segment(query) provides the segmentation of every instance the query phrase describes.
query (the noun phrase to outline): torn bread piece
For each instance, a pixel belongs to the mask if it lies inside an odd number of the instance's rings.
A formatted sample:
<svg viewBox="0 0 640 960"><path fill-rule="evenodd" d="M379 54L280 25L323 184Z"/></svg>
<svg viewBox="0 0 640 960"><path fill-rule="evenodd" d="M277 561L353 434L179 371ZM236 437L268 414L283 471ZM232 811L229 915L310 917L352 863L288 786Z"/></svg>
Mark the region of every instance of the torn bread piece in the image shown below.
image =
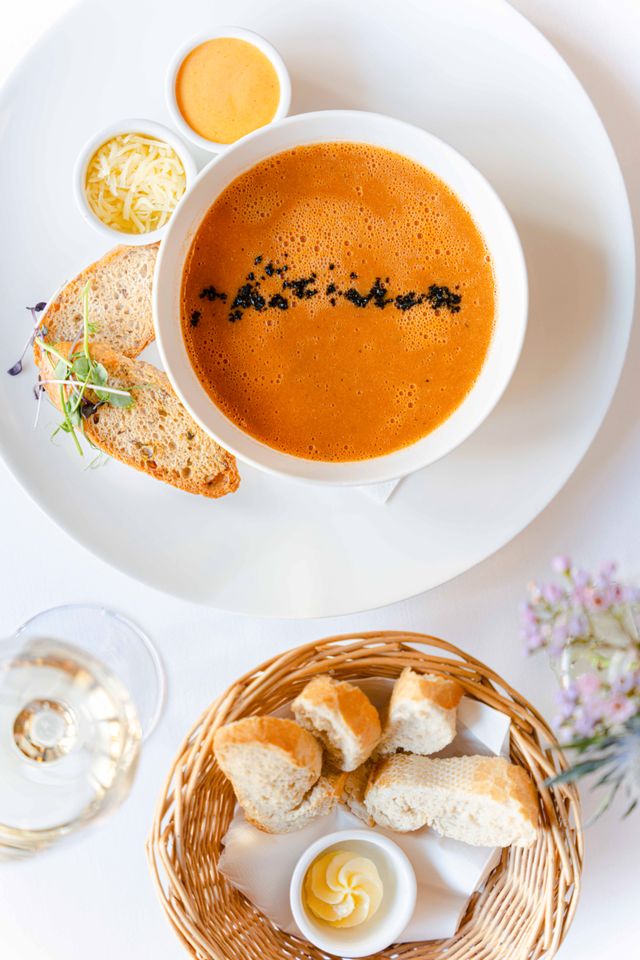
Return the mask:
<svg viewBox="0 0 640 960"><path fill-rule="evenodd" d="M290 808L273 807L263 808L246 799L242 806L245 819L263 832L278 834L290 833L304 828L318 818L330 814L335 808L340 799L347 774L333 769L329 766L297 806Z"/></svg>
<svg viewBox="0 0 640 960"><path fill-rule="evenodd" d="M269 716L244 718L226 725L216 731L213 744L215 757L222 771L232 784L237 799L243 809L258 813L260 819L277 818L284 811L290 811L302 803L320 778L323 761L322 748L318 740L291 720Z"/></svg>
<svg viewBox="0 0 640 960"><path fill-rule="evenodd" d="M401 832L413 831L427 825L444 836L477 846L530 846L535 842L538 819L538 798L532 781L522 768L501 757L469 756L442 759L402 754L397 754L377 762L365 794L365 807L377 824Z"/></svg>
<svg viewBox="0 0 640 960"><path fill-rule="evenodd" d="M324 743L329 757L338 768L344 771L353 771L369 758L380 740L381 728L378 712L366 695L357 687L345 681L338 681L327 675L320 675L311 680L292 703L292 710L296 719L301 726L312 732Z"/></svg>
<svg viewBox="0 0 640 960"><path fill-rule="evenodd" d="M456 733L456 711L463 694L463 688L454 680L434 674L419 674L407 666L395 683L384 721L381 741L377 749L377 755L385 755L401 750L412 754L425 755L435 753L447 746L454 738Z"/></svg>

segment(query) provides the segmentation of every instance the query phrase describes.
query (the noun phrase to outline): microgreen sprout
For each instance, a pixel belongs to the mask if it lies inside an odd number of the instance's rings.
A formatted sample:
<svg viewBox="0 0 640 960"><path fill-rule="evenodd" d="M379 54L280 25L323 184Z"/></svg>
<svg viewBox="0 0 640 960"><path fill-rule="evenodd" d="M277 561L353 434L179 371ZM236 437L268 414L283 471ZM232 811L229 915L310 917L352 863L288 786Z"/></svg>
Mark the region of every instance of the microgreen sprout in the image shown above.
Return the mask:
<svg viewBox="0 0 640 960"><path fill-rule="evenodd" d="M46 307L46 302L38 302L35 306L26 308L31 314L33 321L33 328L18 359L6 372L11 376L16 376L22 372L23 368L23 362L25 355L33 343L38 333L38 329L40 322L38 316Z"/></svg>
<svg viewBox="0 0 640 960"><path fill-rule="evenodd" d="M78 453L83 457L83 451L77 435L78 430L84 433L84 420L104 404L122 408L130 407L135 401L130 391L108 385L108 373L105 366L91 356L89 337L94 331L89 319L89 283L87 283L81 293L83 322L82 338L72 346L67 357L54 346L42 340L39 346L49 355L52 365L55 360L51 378L41 378L38 385L40 397L46 386L57 386L59 393L59 404L63 419L54 432L52 438L61 431L72 435Z"/></svg>

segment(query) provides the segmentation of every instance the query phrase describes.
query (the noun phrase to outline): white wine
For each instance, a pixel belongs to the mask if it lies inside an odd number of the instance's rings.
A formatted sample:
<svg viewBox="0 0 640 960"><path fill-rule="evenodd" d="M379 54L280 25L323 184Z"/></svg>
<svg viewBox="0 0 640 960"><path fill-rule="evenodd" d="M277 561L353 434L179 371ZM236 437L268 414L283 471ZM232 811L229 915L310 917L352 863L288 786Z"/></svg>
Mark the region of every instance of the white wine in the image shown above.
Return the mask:
<svg viewBox="0 0 640 960"><path fill-rule="evenodd" d="M26 855L44 847L78 827L112 810L127 795L135 772L141 737L140 718L127 690L119 678L85 650L57 639L37 636L26 639L19 634L0 645L0 858Z"/></svg>

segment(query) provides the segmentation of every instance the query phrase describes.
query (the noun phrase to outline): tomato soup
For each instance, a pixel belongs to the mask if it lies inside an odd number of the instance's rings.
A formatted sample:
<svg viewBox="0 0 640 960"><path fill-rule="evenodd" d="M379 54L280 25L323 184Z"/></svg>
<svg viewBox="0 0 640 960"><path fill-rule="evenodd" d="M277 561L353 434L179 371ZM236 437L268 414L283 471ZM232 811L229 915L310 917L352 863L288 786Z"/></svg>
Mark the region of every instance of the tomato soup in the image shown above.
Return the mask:
<svg viewBox="0 0 640 960"><path fill-rule="evenodd" d="M494 323L495 293L491 259L480 233L466 208L441 180L419 164L387 150L362 144L324 143L293 149L264 160L232 182L214 202L199 225L186 260L182 280L182 332L196 375L215 404L245 432L276 449L303 458L326 461L354 461L380 456L410 445L432 431L456 410L476 381L488 351Z"/></svg>

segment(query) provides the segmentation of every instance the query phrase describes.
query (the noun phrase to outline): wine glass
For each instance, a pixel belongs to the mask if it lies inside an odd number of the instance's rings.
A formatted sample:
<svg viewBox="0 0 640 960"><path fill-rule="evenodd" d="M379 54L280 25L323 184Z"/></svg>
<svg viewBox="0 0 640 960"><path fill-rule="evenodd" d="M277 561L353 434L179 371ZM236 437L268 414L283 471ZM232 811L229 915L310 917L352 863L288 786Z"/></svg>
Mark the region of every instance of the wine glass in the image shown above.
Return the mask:
<svg viewBox="0 0 640 960"><path fill-rule="evenodd" d="M164 675L157 653L147 637L129 620L100 606L66 605L47 610L30 619L10 638L0 642L0 859L10 859L35 853L85 825L109 814L126 798L134 778L141 741L150 735L158 720L164 699Z"/></svg>

